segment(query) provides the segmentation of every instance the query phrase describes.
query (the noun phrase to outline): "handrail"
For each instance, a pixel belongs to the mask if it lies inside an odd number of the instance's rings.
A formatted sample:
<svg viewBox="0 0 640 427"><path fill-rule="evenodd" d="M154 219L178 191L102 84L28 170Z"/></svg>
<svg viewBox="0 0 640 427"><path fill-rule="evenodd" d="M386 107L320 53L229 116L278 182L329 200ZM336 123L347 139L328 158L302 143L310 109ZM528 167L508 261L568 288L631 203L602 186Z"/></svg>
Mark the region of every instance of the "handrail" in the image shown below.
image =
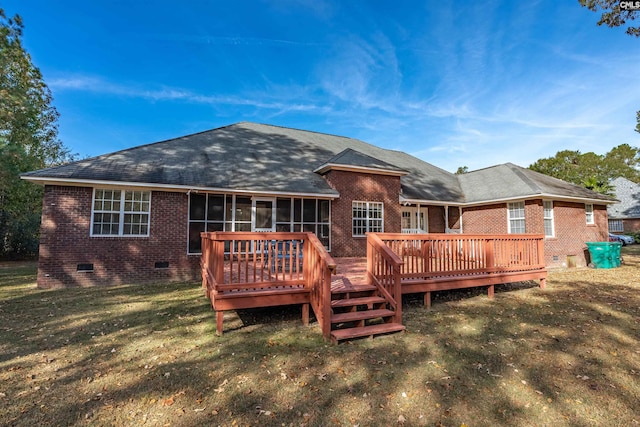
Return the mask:
<svg viewBox="0 0 640 427"><path fill-rule="evenodd" d="M323 336L326 340L330 340L331 326L331 275L336 273L336 263L314 233L308 233L308 247L305 253L305 285L310 291L310 303L322 331Z"/></svg>
<svg viewBox="0 0 640 427"><path fill-rule="evenodd" d="M536 234L475 235L463 234L424 234L376 233L381 240L398 256L404 261L401 274L402 280L417 279L426 279L445 276L456 276L484 274L494 274L540 270L545 268L544 255L544 236Z"/></svg>
<svg viewBox="0 0 640 427"><path fill-rule="evenodd" d="M402 323L402 308L401 267L404 263L402 259L389 248L380 238L376 233L367 233L367 275L369 282L377 287L379 293L387 302L394 312L394 322L398 323Z"/></svg>
<svg viewBox="0 0 640 427"><path fill-rule="evenodd" d="M209 298L214 298L220 292L232 292L252 289L257 291L284 286L302 286L309 291L309 301L323 332L325 338L330 339L331 319L331 276L336 270L336 263L313 232L202 232L201 236L202 242L202 270L203 284Z"/></svg>

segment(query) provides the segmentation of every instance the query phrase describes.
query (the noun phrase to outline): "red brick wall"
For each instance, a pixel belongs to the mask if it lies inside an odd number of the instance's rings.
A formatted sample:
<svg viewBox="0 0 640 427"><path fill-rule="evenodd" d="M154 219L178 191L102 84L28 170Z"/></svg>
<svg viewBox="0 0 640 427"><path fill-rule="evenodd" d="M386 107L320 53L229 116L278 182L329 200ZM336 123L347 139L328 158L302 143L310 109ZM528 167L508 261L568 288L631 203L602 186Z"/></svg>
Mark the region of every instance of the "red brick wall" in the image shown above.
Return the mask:
<svg viewBox="0 0 640 427"><path fill-rule="evenodd" d="M38 275L38 286L46 288L72 286L107 285L175 280L200 280L199 256L187 256L187 220L188 198L185 193L152 192L151 200L150 237L90 237L91 208L92 204L92 188L80 187L46 186L44 192ZM77 264L93 264L94 272L77 272ZM155 269L155 262L169 262L169 269Z"/></svg>
<svg viewBox="0 0 640 427"><path fill-rule="evenodd" d="M635 218L637 219L626 219L622 220L624 233L633 233L640 232L640 219Z"/></svg>
<svg viewBox="0 0 640 427"><path fill-rule="evenodd" d="M379 175L344 171L332 170L327 173L325 177L330 185L340 193L340 197L332 202L331 217L332 231L331 256L344 257L366 256L366 237L352 237L352 201L371 201L384 203L384 232L401 232L401 209L399 201L400 187L400 178L396 176Z"/></svg>
<svg viewBox="0 0 640 427"><path fill-rule="evenodd" d="M608 224L606 208L604 205L594 205L594 224L587 226L585 215L584 204L554 201L554 210L555 238L548 238L545 243L545 253L547 266L567 266L567 255L575 255L577 266L586 266L589 260L586 242L608 241ZM557 257L556 261L553 256Z"/></svg>
<svg viewBox="0 0 640 427"><path fill-rule="evenodd" d="M480 207L463 208L463 215L462 224L463 232L467 234L504 234L508 232L507 223L507 215L506 204L494 204Z"/></svg>
<svg viewBox="0 0 640 427"><path fill-rule="evenodd" d="M554 201L554 219L555 237L545 239L545 262L548 267L560 267L567 266L569 262L568 256L574 257L577 266L586 266L588 261L588 251L586 251L586 241L607 241L607 220L606 207L602 205L594 205L594 216L595 224L591 225L586 224L585 207L584 203L577 203ZM508 228L507 203L481 207L465 208L463 212L463 229L465 234L507 234ZM525 202L525 225L527 233L544 234L544 226L542 200L531 200Z"/></svg>

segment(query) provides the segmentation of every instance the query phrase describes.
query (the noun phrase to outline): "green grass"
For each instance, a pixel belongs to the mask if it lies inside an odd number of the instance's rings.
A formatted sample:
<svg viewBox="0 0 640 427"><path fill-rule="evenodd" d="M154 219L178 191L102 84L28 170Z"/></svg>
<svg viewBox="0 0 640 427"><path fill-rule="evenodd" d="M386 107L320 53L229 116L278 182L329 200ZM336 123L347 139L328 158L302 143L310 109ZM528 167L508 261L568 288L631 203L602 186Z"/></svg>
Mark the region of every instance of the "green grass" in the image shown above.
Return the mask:
<svg viewBox="0 0 640 427"><path fill-rule="evenodd" d="M622 267L608 270L578 269L551 272L545 291L530 283L497 287L494 301L479 290L435 293L431 310L423 309L420 298L405 298L404 312L405 333L335 345L323 343L318 325L301 326L299 306L225 313L225 335L215 337L215 316L197 283L44 290L36 289L34 264L0 264L0 424L26 426L109 426L113 425L186 426L214 425L229 426L393 426L493 426L497 425L558 426L639 425L640 419L640 256L634 246L624 248L625 261Z"/></svg>

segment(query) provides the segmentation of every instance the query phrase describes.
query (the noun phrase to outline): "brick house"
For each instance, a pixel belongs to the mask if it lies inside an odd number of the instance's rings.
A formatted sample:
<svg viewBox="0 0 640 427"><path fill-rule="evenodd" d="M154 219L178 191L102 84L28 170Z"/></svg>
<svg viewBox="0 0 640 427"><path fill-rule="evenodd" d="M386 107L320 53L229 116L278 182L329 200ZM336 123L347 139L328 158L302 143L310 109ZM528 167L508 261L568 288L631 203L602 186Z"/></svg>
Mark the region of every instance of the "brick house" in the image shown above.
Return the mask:
<svg viewBox="0 0 640 427"><path fill-rule="evenodd" d="M609 231L616 234L623 233L635 233L640 232L640 185L623 177L619 177L611 181L611 184L615 198L620 201L607 207Z"/></svg>
<svg viewBox="0 0 640 427"><path fill-rule="evenodd" d="M481 234L544 233L547 266L585 265L584 247L586 241L604 241L607 237L607 207L614 199L512 164L504 164L457 176L402 152L383 149L355 139L254 123L240 123L208 131L138 147L24 174L22 178L44 186L38 277L39 287L79 286L167 280L198 280L200 273L200 231L312 231L335 257L365 256L365 233L372 231L415 233L476 233Z"/></svg>

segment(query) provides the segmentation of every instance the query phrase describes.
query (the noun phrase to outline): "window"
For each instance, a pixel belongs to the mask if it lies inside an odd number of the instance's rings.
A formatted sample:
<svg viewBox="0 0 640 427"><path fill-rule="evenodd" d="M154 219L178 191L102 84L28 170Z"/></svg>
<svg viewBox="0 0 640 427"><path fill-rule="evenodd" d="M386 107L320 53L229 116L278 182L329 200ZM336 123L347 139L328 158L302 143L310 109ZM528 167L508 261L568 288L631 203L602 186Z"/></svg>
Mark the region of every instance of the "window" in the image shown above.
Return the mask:
<svg viewBox="0 0 640 427"><path fill-rule="evenodd" d="M366 232L383 232L383 203L379 202L358 202L354 201L352 204L352 236L364 236Z"/></svg>
<svg viewBox="0 0 640 427"><path fill-rule="evenodd" d="M554 224L553 205L553 201L543 201L543 206L544 214L543 212L544 222L544 229L546 237L554 237Z"/></svg>
<svg viewBox="0 0 640 427"><path fill-rule="evenodd" d="M525 233L525 206L524 202L518 202L514 203L508 203L508 217L509 221L508 225L509 229L508 232L514 234L521 233Z"/></svg>
<svg viewBox="0 0 640 427"><path fill-rule="evenodd" d="M252 231L252 197L243 196L212 194L199 194L191 193L189 199L189 221L188 254L201 254L201 240L200 233L206 231ZM278 197L275 202L276 222L276 232L314 232L328 250L330 246L330 200ZM256 225L259 225L259 218L256 218Z"/></svg>
<svg viewBox="0 0 640 427"><path fill-rule="evenodd" d="M595 223L594 219L593 204L585 204L585 206L586 224L593 224Z"/></svg>
<svg viewBox="0 0 640 427"><path fill-rule="evenodd" d="M618 219L610 219L608 222L608 227L610 232L622 232L624 231L623 222L622 220Z"/></svg>
<svg viewBox="0 0 640 427"><path fill-rule="evenodd" d="M321 199L281 198L277 198L276 203L276 231L291 232L313 232L328 250L330 250L330 201Z"/></svg>
<svg viewBox="0 0 640 427"><path fill-rule="evenodd" d="M131 191L94 189L91 236L149 236L150 204L151 193L147 191Z"/></svg>

